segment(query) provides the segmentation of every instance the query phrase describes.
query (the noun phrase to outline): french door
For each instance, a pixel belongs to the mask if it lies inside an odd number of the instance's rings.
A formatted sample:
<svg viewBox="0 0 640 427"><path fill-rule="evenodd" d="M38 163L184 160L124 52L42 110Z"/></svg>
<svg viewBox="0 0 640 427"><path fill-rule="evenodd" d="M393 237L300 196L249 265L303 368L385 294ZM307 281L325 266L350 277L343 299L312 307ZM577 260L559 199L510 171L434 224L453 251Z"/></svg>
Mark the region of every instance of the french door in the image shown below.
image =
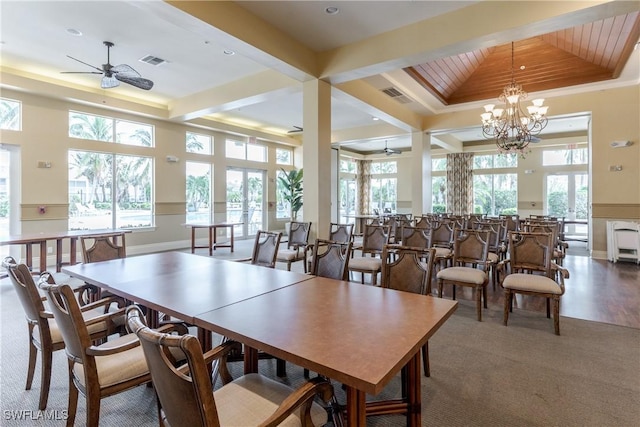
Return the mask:
<svg viewBox="0 0 640 427"><path fill-rule="evenodd" d="M584 172L568 172L548 175L546 179L546 211L548 216L564 217L566 222L565 231L565 235L569 236L574 239L583 240L588 238L588 203L589 197L588 178L588 174Z"/></svg>
<svg viewBox="0 0 640 427"><path fill-rule="evenodd" d="M242 223L242 225L234 227L235 236L240 237L247 237L255 235L258 230L265 228L264 217L265 171L237 168L228 168L226 175L226 204L227 222Z"/></svg>

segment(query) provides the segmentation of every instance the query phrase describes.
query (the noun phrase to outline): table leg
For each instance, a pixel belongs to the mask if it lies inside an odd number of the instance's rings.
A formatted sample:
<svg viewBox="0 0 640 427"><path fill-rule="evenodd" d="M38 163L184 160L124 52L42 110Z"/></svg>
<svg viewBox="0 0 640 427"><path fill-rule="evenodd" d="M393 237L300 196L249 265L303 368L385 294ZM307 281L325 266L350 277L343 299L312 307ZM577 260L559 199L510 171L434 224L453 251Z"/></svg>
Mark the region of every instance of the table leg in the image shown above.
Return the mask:
<svg viewBox="0 0 640 427"><path fill-rule="evenodd" d="M147 324L149 328L154 329L158 328L159 324L158 313L157 311L148 307L147 306L147 311L146 316L147 320Z"/></svg>
<svg viewBox="0 0 640 427"><path fill-rule="evenodd" d="M366 426L366 400L365 402L366 393L349 386L346 386L346 398L347 426Z"/></svg>
<svg viewBox="0 0 640 427"><path fill-rule="evenodd" d="M40 271L41 273L47 270L47 250L46 241L41 241L40 244Z"/></svg>
<svg viewBox="0 0 640 427"><path fill-rule="evenodd" d="M408 401L407 426L421 426L421 388L420 383L421 379L420 354L419 350L408 363L406 367L407 369L407 397Z"/></svg>
<svg viewBox="0 0 640 427"><path fill-rule="evenodd" d="M75 265L77 262L77 254L76 256L77 250L77 240L79 240L75 237L71 237L70 240L70 265Z"/></svg>
<svg viewBox="0 0 640 427"><path fill-rule="evenodd" d="M235 252L234 251L234 227L232 224L230 227L230 245L231 253Z"/></svg>
<svg viewBox="0 0 640 427"><path fill-rule="evenodd" d="M212 236L213 232L213 228L216 228L214 227L210 227L208 228L209 232L208 238L209 246L209 255L212 256L213 246L213 238Z"/></svg>
<svg viewBox="0 0 640 427"><path fill-rule="evenodd" d="M217 227L215 226L212 227L213 237L213 245L212 247L214 251L216 250L217 240Z"/></svg>
<svg viewBox="0 0 640 427"><path fill-rule="evenodd" d="M60 239L56 239L56 272L60 272L61 271L62 261L62 248L63 250L62 244L63 238L58 238Z"/></svg>
<svg viewBox="0 0 640 427"><path fill-rule="evenodd" d="M253 373L258 373L258 350L257 350L246 345L244 345L244 374Z"/></svg>
<svg viewBox="0 0 640 427"><path fill-rule="evenodd" d="M191 227L191 253L193 254L195 250L195 227Z"/></svg>
<svg viewBox="0 0 640 427"><path fill-rule="evenodd" d="M33 254L32 243L26 243L25 246L26 252L25 257L26 255L26 264L28 268L32 271L33 263Z"/></svg>

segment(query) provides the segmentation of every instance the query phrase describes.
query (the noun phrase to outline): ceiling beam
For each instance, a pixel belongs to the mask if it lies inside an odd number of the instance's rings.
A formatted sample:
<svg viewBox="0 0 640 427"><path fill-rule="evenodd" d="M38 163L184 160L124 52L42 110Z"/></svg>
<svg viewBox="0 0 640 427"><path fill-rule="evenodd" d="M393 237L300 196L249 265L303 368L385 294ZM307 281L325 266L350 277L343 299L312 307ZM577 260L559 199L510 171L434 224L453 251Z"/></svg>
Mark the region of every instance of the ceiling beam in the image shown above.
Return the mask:
<svg viewBox="0 0 640 427"><path fill-rule="evenodd" d="M268 23L232 1L183 1L165 0L165 2L209 25L219 38L225 39L229 48L246 57L254 60L264 66L280 72L301 82L314 78L318 75L318 70L316 53L281 30Z"/></svg>
<svg viewBox="0 0 640 427"><path fill-rule="evenodd" d="M301 91L300 83L293 79L273 70L269 70L219 86L173 101L169 105L169 115L171 120L188 120L206 115L239 108L258 103L265 102L268 98Z"/></svg>
<svg viewBox="0 0 640 427"><path fill-rule="evenodd" d="M327 79L334 84L366 77L478 49L551 32L561 29L638 10L638 1L555 1L551 2L523 1L512 2L482 1L465 8L432 18L319 54L320 78Z"/></svg>

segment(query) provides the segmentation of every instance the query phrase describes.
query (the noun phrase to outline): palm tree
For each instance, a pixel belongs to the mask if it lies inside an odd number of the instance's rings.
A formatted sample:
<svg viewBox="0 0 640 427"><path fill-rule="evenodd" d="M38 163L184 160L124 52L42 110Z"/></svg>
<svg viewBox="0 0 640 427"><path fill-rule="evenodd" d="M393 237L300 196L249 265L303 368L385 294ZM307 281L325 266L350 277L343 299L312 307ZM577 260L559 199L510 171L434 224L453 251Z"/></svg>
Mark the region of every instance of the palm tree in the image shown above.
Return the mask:
<svg viewBox="0 0 640 427"><path fill-rule="evenodd" d="M298 169L300 170L293 169L288 172L281 168L282 174L278 174L278 180L281 185L282 191L281 197L290 204L292 217L293 221L297 220L298 211L303 207L303 169Z"/></svg>
<svg viewBox="0 0 640 427"><path fill-rule="evenodd" d="M15 130L19 130L19 108L20 104L19 103L6 100L0 100L0 128L4 129Z"/></svg>
<svg viewBox="0 0 640 427"><path fill-rule="evenodd" d="M69 130L70 136L86 139L104 141L113 141L113 120L103 117L77 113L70 116L70 128Z"/></svg>
<svg viewBox="0 0 640 427"><path fill-rule="evenodd" d="M210 180L209 172L208 174L199 176L189 175L187 177L186 189L187 193L187 202L197 210L201 203L206 203L209 198L210 190L209 186Z"/></svg>
<svg viewBox="0 0 640 427"><path fill-rule="evenodd" d="M186 137L186 151L189 152L199 152L203 150L204 149L204 145L199 141L196 134L189 132L187 132Z"/></svg>

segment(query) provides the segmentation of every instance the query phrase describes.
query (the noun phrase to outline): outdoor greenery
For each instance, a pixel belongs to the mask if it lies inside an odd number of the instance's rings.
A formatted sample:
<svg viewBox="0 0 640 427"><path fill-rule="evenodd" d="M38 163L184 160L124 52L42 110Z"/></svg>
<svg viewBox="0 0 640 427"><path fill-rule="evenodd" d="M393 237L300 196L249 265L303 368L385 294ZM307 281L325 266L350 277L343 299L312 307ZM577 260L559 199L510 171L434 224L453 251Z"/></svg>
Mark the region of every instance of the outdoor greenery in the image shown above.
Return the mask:
<svg viewBox="0 0 640 427"><path fill-rule="evenodd" d="M210 176L208 172L206 175L197 176L191 175L187 175L186 188L186 194L189 205L188 208L196 211L202 206L207 206L209 202L210 186Z"/></svg>
<svg viewBox="0 0 640 427"><path fill-rule="evenodd" d="M282 173L278 175L278 180L281 185L280 190L282 199L289 203L291 211L291 217L293 221L297 220L299 210L303 207L303 168L299 169L293 169L288 172L281 168Z"/></svg>
<svg viewBox="0 0 640 427"><path fill-rule="evenodd" d="M0 128L3 129L14 130L18 130L20 126L20 103L13 101L4 99L0 99Z"/></svg>

